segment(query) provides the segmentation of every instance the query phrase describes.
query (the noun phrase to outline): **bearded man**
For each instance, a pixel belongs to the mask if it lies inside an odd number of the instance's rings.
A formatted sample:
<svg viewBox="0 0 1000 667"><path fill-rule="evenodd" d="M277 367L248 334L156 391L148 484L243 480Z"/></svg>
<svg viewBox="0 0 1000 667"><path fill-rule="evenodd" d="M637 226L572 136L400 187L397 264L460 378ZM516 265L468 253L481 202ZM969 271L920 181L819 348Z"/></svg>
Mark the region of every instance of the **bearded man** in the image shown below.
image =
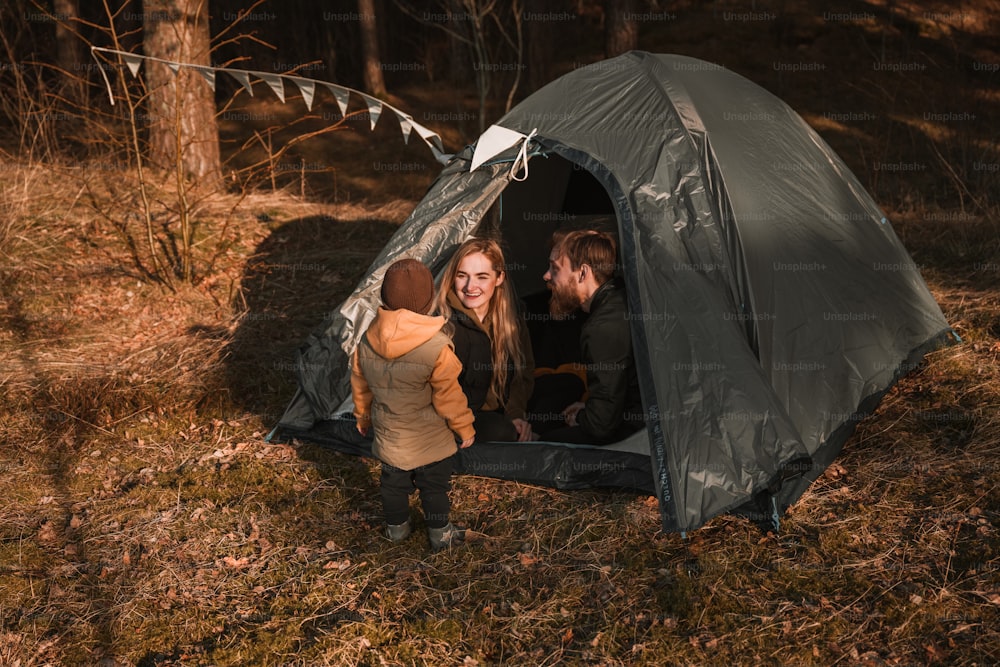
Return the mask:
<svg viewBox="0 0 1000 667"><path fill-rule="evenodd" d="M633 354L629 315L624 287L614 280L617 252L615 238L606 232L583 230L570 232L556 240L549 257L549 267L543 277L551 293L550 312L554 318L564 317L579 308L588 314L580 332L580 348L587 381L585 401L574 401L561 412L566 426L545 433L544 440L590 444L609 444L623 439L644 425L644 415Z"/></svg>

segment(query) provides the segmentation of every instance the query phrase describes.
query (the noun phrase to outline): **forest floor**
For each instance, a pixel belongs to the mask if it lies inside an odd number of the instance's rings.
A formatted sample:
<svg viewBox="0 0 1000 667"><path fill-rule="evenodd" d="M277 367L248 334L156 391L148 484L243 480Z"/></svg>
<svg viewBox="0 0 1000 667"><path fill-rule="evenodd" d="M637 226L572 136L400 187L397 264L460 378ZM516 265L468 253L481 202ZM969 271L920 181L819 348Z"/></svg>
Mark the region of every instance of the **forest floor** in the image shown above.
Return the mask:
<svg viewBox="0 0 1000 667"><path fill-rule="evenodd" d="M996 8L953 10L943 2L858 3L853 18L825 17L818 3L791 3L764 27L723 17L739 5L720 2L642 31L640 40L706 59L724 52L731 66L789 101L844 157L883 207L962 342L931 353L860 425L833 465L785 515L780 534L765 534L745 519L722 515L685 537L660 531L656 499L630 492L564 491L464 475L453 480L454 521L475 531L463 548L432 554L421 534L397 546L379 538L378 464L305 443L271 444L264 439L295 392L294 351L350 290L435 177L438 167L419 140L404 146L390 117L369 133L367 121L301 144L272 190L266 187L214 195L197 203L199 280L169 289L143 275L121 233L131 228L132 174L90 163L5 156L0 190L0 466L0 665L372 665L377 664L988 665L1000 663L1000 189L987 165L999 164L997 76L974 65L998 62ZM447 129L453 100L437 101L431 86L416 85L399 91L400 104L423 111L453 152L471 138ZM258 97L250 108L257 117L283 119L288 110ZM927 64L923 78L872 66L876 62ZM792 62L829 64L825 74L774 66ZM872 165L926 164L910 174ZM956 123L957 113L978 115L980 122ZM169 177L154 189L169 199Z"/></svg>

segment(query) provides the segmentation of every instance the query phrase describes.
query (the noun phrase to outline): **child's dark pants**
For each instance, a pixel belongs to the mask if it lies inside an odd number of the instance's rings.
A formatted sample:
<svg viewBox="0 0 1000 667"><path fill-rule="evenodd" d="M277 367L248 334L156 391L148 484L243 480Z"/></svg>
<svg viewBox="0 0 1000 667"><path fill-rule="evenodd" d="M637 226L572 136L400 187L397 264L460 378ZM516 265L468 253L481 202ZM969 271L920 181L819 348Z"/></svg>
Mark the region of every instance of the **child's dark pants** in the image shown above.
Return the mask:
<svg viewBox="0 0 1000 667"><path fill-rule="evenodd" d="M448 495L453 467L453 458L449 458L408 471L400 469L383 462L381 466L381 492L386 520L389 525L399 525L410 519L409 496L415 488L419 490L426 526L430 528L441 528L449 524L450 502Z"/></svg>

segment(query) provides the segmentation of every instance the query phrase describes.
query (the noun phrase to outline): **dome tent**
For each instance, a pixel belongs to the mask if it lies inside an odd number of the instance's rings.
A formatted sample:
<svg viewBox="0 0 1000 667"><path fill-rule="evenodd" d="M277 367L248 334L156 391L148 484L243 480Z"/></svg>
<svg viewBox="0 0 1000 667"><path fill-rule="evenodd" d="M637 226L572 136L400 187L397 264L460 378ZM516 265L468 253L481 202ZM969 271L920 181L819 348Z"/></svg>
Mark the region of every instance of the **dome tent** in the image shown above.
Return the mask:
<svg viewBox="0 0 1000 667"><path fill-rule="evenodd" d="M276 438L307 438L367 456L371 446L352 430L348 360L379 305L379 289L385 268L401 257L419 258L438 275L456 246L473 235L492 234L502 237L512 278L521 296L544 290L545 241L555 228L609 218L616 230L647 427L623 442L599 447L553 443L479 443L459 453L459 471L566 488L627 487L657 494L664 531L689 531L722 513L735 512L774 522L834 460L861 417L873 410L884 393L928 352L954 335L890 224L845 164L791 108L759 86L722 67L688 57L633 52L570 72L539 90L500 119L477 143L452 158L419 204L374 261L365 278L301 349L297 363L299 389L275 430Z"/></svg>

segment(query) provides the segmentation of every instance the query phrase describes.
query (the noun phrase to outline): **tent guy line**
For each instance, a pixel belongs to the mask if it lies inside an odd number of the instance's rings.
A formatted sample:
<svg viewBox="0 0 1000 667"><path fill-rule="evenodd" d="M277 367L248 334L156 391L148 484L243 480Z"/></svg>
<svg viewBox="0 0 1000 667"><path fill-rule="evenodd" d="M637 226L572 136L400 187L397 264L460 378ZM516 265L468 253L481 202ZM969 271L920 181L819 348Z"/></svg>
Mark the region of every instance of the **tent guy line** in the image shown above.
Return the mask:
<svg viewBox="0 0 1000 667"><path fill-rule="evenodd" d="M436 160L446 165L453 155L445 153L440 135L416 122L411 115L383 101L352 88L320 80L292 75L221 67L199 65L170 60L102 47L91 46L92 57L100 63L98 53L117 55L125 64L133 76L137 78L143 61L157 62L165 65L176 75L180 68L184 67L198 72L214 92L217 72L225 72L242 85L252 97L253 93L251 76L264 81L281 101L285 102L284 79L293 82L300 92L308 110L312 109L317 84L327 88L335 98L342 116L346 116L350 94L353 93L361 98L367 105L372 131L385 108L391 110L398 119L404 142L408 143L411 131L415 131L431 150ZM105 82L111 105L116 104L110 81L103 67L98 67Z"/></svg>

